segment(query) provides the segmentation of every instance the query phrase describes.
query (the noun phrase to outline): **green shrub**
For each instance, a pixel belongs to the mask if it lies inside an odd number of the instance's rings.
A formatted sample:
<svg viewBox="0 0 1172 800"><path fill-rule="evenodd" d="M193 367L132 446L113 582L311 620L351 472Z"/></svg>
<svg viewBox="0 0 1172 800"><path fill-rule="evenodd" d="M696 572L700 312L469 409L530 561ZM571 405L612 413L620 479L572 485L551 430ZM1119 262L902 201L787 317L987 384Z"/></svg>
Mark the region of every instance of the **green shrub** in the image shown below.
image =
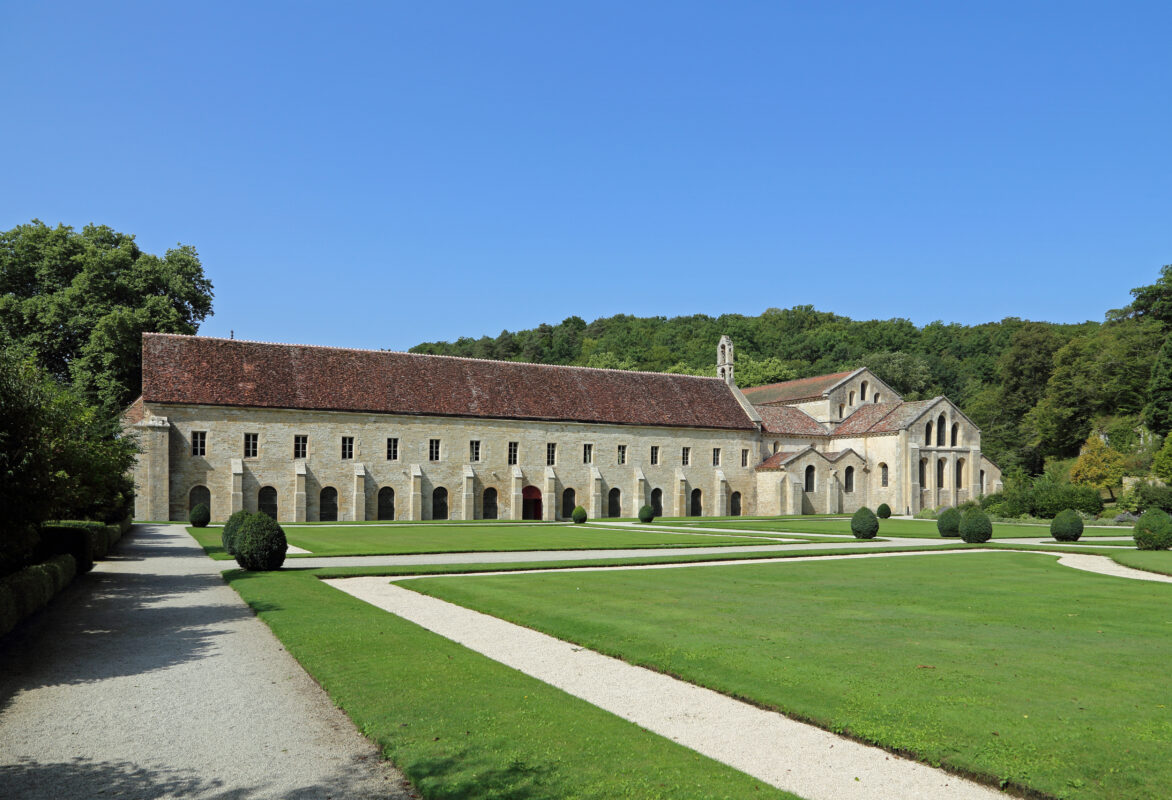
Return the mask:
<svg viewBox="0 0 1172 800"><path fill-rule="evenodd" d="M1059 541L1078 541L1084 530L1084 522L1078 512L1071 509L1065 509L1055 516L1050 526L1050 531L1053 538Z"/></svg>
<svg viewBox="0 0 1172 800"><path fill-rule="evenodd" d="M102 544L106 545L105 528L98 523L100 531L84 523L56 522L42 526L40 533L50 555L69 554L74 558L78 574L83 574L93 569L97 549L95 544L100 533ZM103 547L102 551L104 556L106 548Z"/></svg>
<svg viewBox="0 0 1172 800"><path fill-rule="evenodd" d="M287 541L283 530L277 522L267 515L259 512L248 515L240 524L234 535L235 558L238 564L246 570L259 571L279 569L285 559L287 548Z"/></svg>
<svg viewBox="0 0 1172 800"><path fill-rule="evenodd" d="M20 621L44 606L73 580L76 574L76 565L73 556L67 554L56 556L42 563L34 564L0 579L0 637L12 630Z"/></svg>
<svg viewBox="0 0 1172 800"><path fill-rule="evenodd" d="M959 526L961 519L961 512L955 508L946 508L939 516L937 523L938 531L942 537L955 537L959 535Z"/></svg>
<svg viewBox="0 0 1172 800"><path fill-rule="evenodd" d="M649 505L643 505L638 512L639 521L645 524L650 523L654 520L654 509Z"/></svg>
<svg viewBox="0 0 1172 800"><path fill-rule="evenodd" d="M105 526L107 537L107 550L109 551L120 539L122 535L122 531L120 526L116 524L108 524Z"/></svg>
<svg viewBox="0 0 1172 800"><path fill-rule="evenodd" d="M1002 492L997 492L995 493L981 495L978 501L982 508L982 509L987 511L991 505L1002 503L1006 502L1005 494Z"/></svg>
<svg viewBox="0 0 1172 800"><path fill-rule="evenodd" d="M959 526L959 534L966 543L981 543L989 541L992 535L992 524L987 514L978 508L966 510L961 516Z"/></svg>
<svg viewBox="0 0 1172 800"><path fill-rule="evenodd" d="M201 503L192 508L189 515L190 524L194 527L201 528L207 527L210 521L210 510L207 505Z"/></svg>
<svg viewBox="0 0 1172 800"><path fill-rule="evenodd" d="M1136 500L1136 510L1142 512L1152 508L1156 508L1172 514L1172 487L1141 483L1133 487Z"/></svg>
<svg viewBox="0 0 1172 800"><path fill-rule="evenodd" d="M0 576L6 575L19 570L36 560L38 551L42 549L42 540L38 529L35 525L27 524L14 524L6 526L0 538Z"/></svg>
<svg viewBox="0 0 1172 800"><path fill-rule="evenodd" d="M572 510L572 519L575 524L583 524L587 519L587 513L584 507L579 505Z"/></svg>
<svg viewBox="0 0 1172 800"><path fill-rule="evenodd" d="M876 512L876 516L880 519L886 519L890 518L892 513L889 504L883 503L878 506Z"/></svg>
<svg viewBox="0 0 1172 800"><path fill-rule="evenodd" d="M226 553L230 555L235 555L234 542L235 536L240 526L244 520L248 518L249 512L241 510L233 513L225 523L222 530L222 545Z"/></svg>
<svg viewBox="0 0 1172 800"><path fill-rule="evenodd" d="M875 514L868 508L864 506L858 509L852 516L850 525L852 532L857 539L871 539L875 537L879 529L879 521Z"/></svg>
<svg viewBox="0 0 1172 800"><path fill-rule="evenodd" d="M917 512L913 515L915 519L937 519L937 513L935 509L925 508Z"/></svg>
<svg viewBox="0 0 1172 800"><path fill-rule="evenodd" d="M0 578L0 636L5 635L14 628L21 618L18 613L17 602L9 581L5 578Z"/></svg>
<svg viewBox="0 0 1172 800"><path fill-rule="evenodd" d="M1172 547L1172 520L1167 513L1159 509L1150 509L1143 514L1135 524L1133 535L1139 550L1165 550Z"/></svg>
<svg viewBox="0 0 1172 800"><path fill-rule="evenodd" d="M984 509L991 517L1000 518L1010 518L1008 503L1003 502L991 504Z"/></svg>

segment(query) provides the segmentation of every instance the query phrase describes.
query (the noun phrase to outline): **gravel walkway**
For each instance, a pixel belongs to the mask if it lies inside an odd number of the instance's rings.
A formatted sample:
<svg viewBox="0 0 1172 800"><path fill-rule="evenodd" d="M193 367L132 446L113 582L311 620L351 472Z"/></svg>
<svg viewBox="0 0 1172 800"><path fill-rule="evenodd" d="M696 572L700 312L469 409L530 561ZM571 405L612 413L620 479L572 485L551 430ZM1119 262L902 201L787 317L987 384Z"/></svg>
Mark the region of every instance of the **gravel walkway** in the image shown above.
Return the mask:
<svg viewBox="0 0 1172 800"><path fill-rule="evenodd" d="M0 798L67 800L98 797L145 798L213 798L217 800L415 797L400 775L378 757L377 747L363 737L219 576L220 564L209 560L181 526L141 525L119 546L117 555L77 581L45 609L0 641Z"/></svg>

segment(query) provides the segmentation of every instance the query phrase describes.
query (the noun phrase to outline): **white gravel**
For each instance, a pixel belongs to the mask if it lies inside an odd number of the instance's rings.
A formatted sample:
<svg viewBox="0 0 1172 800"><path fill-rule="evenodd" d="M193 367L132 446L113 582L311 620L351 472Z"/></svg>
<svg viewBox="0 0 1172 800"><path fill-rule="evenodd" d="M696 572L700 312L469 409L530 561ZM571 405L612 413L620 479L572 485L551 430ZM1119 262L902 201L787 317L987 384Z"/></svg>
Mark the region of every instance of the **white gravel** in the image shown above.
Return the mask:
<svg viewBox="0 0 1172 800"><path fill-rule="evenodd" d="M220 564L209 560L181 526L141 525L120 545L114 559L102 563L0 642L0 797L27 800L78 800L98 797L251 799L256 798L414 798L398 772L380 759L375 745L366 740L219 576Z"/></svg>

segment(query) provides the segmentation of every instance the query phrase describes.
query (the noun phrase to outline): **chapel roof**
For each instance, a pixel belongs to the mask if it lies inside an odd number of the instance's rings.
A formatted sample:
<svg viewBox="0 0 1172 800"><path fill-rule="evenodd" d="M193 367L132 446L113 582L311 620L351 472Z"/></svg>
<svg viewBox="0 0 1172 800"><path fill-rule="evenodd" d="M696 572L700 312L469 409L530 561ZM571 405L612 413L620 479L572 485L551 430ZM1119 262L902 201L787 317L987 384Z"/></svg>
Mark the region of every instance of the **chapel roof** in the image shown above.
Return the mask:
<svg viewBox="0 0 1172 800"><path fill-rule="evenodd" d="M797 436L824 436L828 434L826 428L812 417L799 409L791 406L779 405L755 406L762 420L764 432L775 434Z"/></svg>
<svg viewBox="0 0 1172 800"><path fill-rule="evenodd" d="M860 370L842 372L805 378L761 386L745 388L740 391L756 406L780 403L788 403L804 400L820 398L824 393Z"/></svg>
<svg viewBox="0 0 1172 800"><path fill-rule="evenodd" d="M809 452L817 455L832 463L849 454L859 457L855 450L851 448L835 451L821 452L810 446L794 451L782 451L773 454L754 468L758 471L779 470L791 461Z"/></svg>
<svg viewBox="0 0 1172 800"><path fill-rule="evenodd" d="M420 354L257 342L207 337L143 333L143 401L161 403L582 422L750 430L756 428L728 385L720 378L523 363Z"/></svg>

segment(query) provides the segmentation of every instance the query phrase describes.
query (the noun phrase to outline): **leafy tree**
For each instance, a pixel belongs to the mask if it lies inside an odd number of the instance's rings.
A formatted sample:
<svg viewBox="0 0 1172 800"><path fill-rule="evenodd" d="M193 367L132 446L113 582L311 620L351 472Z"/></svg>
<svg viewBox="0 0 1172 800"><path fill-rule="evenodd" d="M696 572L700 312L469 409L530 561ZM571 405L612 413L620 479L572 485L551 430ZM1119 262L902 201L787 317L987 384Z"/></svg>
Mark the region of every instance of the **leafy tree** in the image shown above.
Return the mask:
<svg viewBox="0 0 1172 800"><path fill-rule="evenodd" d="M1166 436L1162 446L1153 459L1152 468L1152 472L1166 484L1172 487L1172 436Z"/></svg>
<svg viewBox="0 0 1172 800"><path fill-rule="evenodd" d="M1151 368L1147 391L1148 402L1143 409L1143 419L1148 428L1155 433L1165 437L1172 429L1172 334L1164 339L1164 341Z"/></svg>
<svg viewBox="0 0 1172 800"><path fill-rule="evenodd" d="M1131 291L1133 302L1127 307L1109 313L1109 318L1147 317L1158 321L1166 328L1172 328L1172 265L1166 265L1161 268L1161 273L1155 284L1136 288Z"/></svg>
<svg viewBox="0 0 1172 800"><path fill-rule="evenodd" d="M211 311L212 289L193 247L179 245L161 257L141 251L131 235L119 233L106 226L86 225L80 233L68 226L49 227L37 219L0 234L0 338L23 345L59 381L71 384L81 398L102 408L110 419L138 394L141 384L141 334L148 331L193 334Z"/></svg>
<svg viewBox="0 0 1172 800"><path fill-rule="evenodd" d="M862 359L861 365L867 367L899 394L908 400L923 399L923 393L932 378L931 369L927 360L923 356L899 351L883 351L869 354Z"/></svg>
<svg viewBox="0 0 1172 800"><path fill-rule="evenodd" d="M1124 459L1123 455L1107 446L1099 436L1093 434L1087 440L1077 461L1071 469L1070 479L1073 484L1089 486L1099 490L1107 489L1113 498L1113 488L1120 484L1124 471Z"/></svg>

